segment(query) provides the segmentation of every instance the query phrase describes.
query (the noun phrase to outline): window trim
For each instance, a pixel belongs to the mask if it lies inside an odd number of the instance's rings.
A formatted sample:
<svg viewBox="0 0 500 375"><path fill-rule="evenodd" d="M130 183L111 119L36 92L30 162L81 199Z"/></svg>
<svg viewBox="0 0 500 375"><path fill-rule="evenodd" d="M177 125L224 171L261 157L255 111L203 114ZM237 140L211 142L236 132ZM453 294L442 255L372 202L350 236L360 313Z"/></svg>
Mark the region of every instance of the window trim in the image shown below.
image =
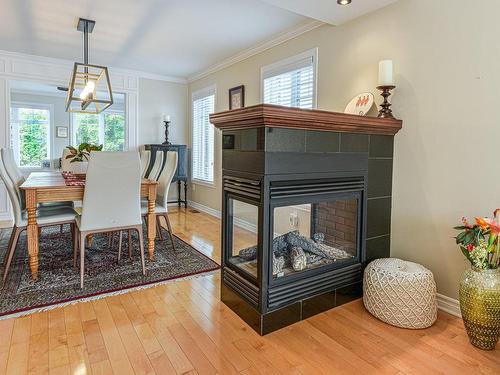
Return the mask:
<svg viewBox="0 0 500 375"><path fill-rule="evenodd" d="M216 84L214 84L192 92L191 94L190 111L191 125L190 130L191 150L191 154L193 157L193 152L194 128L193 105L195 98L200 98L214 94L214 112L217 107L217 88ZM190 175L192 183L203 186L211 188L216 188L215 162L216 164L216 149L215 145L216 141L215 130L214 128L213 166L213 175L214 177L212 182L198 179L194 178L193 174L194 170L194 157L191 158L191 164L190 162L191 170Z"/></svg>
<svg viewBox="0 0 500 375"><path fill-rule="evenodd" d="M264 78L266 74L270 71L279 70L286 67L309 57L311 57L313 61L313 88L312 109L317 109L317 97L318 75L318 47L314 48L278 61L261 67L260 72L260 102L264 104ZM286 71L280 72L285 73Z"/></svg>
<svg viewBox="0 0 500 375"><path fill-rule="evenodd" d="M11 136L12 138L11 126L13 119L10 112L12 108L26 108L26 107L34 109L49 110L49 122L47 140L48 138L48 158L50 165L49 169L52 169L53 165L53 146L55 142L54 135L52 130L54 126L54 105L49 103L42 103L26 101L10 101L9 112L8 132L8 136L7 141L10 148ZM40 166L41 167L29 166L19 166L18 164L19 169L26 172L45 170L48 168Z"/></svg>

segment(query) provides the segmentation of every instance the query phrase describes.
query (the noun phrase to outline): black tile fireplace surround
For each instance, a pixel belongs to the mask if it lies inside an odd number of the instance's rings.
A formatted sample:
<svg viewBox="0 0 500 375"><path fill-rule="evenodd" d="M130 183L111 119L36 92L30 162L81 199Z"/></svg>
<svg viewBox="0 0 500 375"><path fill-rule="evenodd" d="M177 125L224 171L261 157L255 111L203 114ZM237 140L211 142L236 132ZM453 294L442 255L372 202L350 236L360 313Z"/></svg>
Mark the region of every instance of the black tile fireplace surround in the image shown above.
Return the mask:
<svg viewBox="0 0 500 375"><path fill-rule="evenodd" d="M392 182L393 135L365 134L266 126L238 129L223 128L223 187L221 299L256 331L263 335L360 297L362 293L362 274L365 264L372 259L389 256Z"/></svg>

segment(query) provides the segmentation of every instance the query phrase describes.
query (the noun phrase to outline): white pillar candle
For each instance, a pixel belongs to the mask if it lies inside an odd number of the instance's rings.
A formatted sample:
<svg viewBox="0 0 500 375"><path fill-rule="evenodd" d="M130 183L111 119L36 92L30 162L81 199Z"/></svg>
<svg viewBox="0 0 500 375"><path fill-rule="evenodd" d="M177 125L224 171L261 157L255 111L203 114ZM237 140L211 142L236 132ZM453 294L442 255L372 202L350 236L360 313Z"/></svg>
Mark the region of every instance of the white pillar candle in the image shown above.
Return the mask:
<svg viewBox="0 0 500 375"><path fill-rule="evenodd" d="M393 64L392 60L383 60L379 62L379 70L378 85L381 86L392 86L394 85L393 74Z"/></svg>

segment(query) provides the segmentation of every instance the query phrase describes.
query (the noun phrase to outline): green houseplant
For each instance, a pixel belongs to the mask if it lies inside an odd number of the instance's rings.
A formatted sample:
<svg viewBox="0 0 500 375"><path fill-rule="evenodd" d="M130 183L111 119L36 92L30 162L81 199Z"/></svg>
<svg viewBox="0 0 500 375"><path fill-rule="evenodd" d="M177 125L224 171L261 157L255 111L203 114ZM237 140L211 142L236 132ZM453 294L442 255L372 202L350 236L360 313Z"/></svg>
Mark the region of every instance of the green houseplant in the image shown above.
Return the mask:
<svg viewBox="0 0 500 375"><path fill-rule="evenodd" d="M475 346L487 350L494 349L500 337L500 274L499 270L500 254L500 208L494 211L494 218L475 218L475 224L469 224L466 218L462 219L463 225L454 228L461 231L456 238L456 242L459 246L463 254L470 262L472 267L464 272L460 284L460 306L465 327L471 343Z"/></svg>
<svg viewBox="0 0 500 375"><path fill-rule="evenodd" d="M82 143L76 148L72 146L66 146L70 153L64 158L70 161L71 168L71 172L76 173L85 173L88 165L88 160L91 152L102 151L104 145L94 145L87 143Z"/></svg>

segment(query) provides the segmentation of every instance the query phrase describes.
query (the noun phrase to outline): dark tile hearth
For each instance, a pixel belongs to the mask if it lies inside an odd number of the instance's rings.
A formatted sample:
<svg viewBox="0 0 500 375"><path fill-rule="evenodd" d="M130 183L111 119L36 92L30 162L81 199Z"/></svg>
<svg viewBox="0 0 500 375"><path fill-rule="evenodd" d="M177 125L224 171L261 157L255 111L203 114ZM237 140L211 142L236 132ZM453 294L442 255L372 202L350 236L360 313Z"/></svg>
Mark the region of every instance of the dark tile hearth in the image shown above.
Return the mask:
<svg viewBox="0 0 500 375"><path fill-rule="evenodd" d="M26 233L22 233L6 284L0 284L0 317L15 313L53 305L70 301L157 283L164 281L208 272L218 269L219 265L185 242L174 236L176 243L175 252L169 240L155 241L155 261L150 261L146 255L146 276L142 276L137 235L133 236L133 260L128 259L128 245L126 233L123 237L123 257L118 265L117 260L117 239L113 249L108 248L107 235L96 235L90 248L86 249L85 282L84 290L79 287L79 269L72 266L72 244L68 226L65 226L65 231L61 234L58 227L43 228L40 240L40 253L39 280L35 282L31 278L26 250ZM11 229L2 229L0 233L0 274L3 275L4 268L3 262Z"/></svg>

